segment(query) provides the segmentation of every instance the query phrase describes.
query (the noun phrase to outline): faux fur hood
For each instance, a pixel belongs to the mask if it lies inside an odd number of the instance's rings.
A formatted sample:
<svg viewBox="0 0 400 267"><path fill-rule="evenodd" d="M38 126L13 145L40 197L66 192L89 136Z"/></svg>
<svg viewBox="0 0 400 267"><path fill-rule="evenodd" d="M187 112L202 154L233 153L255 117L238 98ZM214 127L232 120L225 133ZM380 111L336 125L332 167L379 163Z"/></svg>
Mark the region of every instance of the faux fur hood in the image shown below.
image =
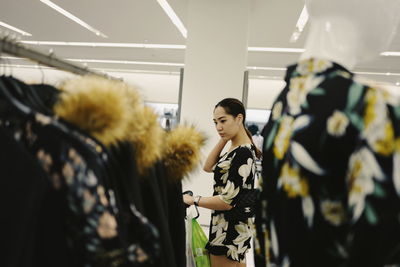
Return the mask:
<svg viewBox="0 0 400 267"><path fill-rule="evenodd" d="M55 114L69 122L86 131L102 142L106 146L114 144L119 140L124 140L131 115L135 106L139 106L140 98L135 89L120 81L112 80L91 76L83 76L63 82L60 87L62 93L59 100L54 107Z"/></svg>
<svg viewBox="0 0 400 267"><path fill-rule="evenodd" d="M161 158L163 149L165 134L158 121L158 115L154 112L152 108L145 106L137 107L129 120L129 125L126 131L126 139L132 143L135 149L137 166L139 173L142 174L158 160Z"/></svg>
<svg viewBox="0 0 400 267"><path fill-rule="evenodd" d="M164 163L166 167L167 176L170 181L180 181L196 168L200 162L201 156L201 148L205 143L206 139L204 135L198 131L192 126L180 126L166 134L164 151L163 156Z"/></svg>

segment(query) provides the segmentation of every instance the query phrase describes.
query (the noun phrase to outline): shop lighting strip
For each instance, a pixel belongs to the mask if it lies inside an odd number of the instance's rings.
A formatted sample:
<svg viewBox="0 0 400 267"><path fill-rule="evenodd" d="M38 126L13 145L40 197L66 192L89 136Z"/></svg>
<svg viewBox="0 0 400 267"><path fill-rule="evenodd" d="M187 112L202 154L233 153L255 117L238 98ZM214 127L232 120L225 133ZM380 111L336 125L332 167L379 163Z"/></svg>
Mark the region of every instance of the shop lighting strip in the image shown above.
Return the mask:
<svg viewBox="0 0 400 267"><path fill-rule="evenodd" d="M307 24L309 16L308 13L306 6L304 4L304 6L299 17L294 31L291 36L290 41L292 43L296 42L299 38L304 29L306 24Z"/></svg>
<svg viewBox="0 0 400 267"><path fill-rule="evenodd" d="M0 26L4 27L8 29L18 33L24 36L32 36L32 34L24 31L20 29L8 24L4 22L0 21Z"/></svg>
<svg viewBox="0 0 400 267"><path fill-rule="evenodd" d="M184 38L187 38L187 30L183 24L182 22L174 11L166 0L157 0L157 1L167 15L180 32Z"/></svg>
<svg viewBox="0 0 400 267"><path fill-rule="evenodd" d="M108 38L108 36L88 24L74 15L57 5L49 0L41 0L39 1L45 4L56 11L78 24L92 32L98 36L100 36L104 38Z"/></svg>

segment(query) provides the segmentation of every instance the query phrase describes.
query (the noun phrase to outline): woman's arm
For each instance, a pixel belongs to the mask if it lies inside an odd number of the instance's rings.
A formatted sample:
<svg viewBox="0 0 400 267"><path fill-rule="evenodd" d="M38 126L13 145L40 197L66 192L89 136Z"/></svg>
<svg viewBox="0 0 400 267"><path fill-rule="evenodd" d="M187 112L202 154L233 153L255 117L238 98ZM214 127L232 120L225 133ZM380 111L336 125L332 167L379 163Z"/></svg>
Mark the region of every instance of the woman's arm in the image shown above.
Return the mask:
<svg viewBox="0 0 400 267"><path fill-rule="evenodd" d="M213 167L217 162L221 152L225 146L228 140L225 140L221 138L214 148L213 149L208 156L204 165L203 170L207 172L211 172L213 171Z"/></svg>
<svg viewBox="0 0 400 267"><path fill-rule="evenodd" d="M198 202L198 206L201 207L213 210L229 210L233 207L221 200L219 196L217 195L218 196L206 197L201 197ZM184 202L188 205L194 205L194 197L184 193L183 198Z"/></svg>

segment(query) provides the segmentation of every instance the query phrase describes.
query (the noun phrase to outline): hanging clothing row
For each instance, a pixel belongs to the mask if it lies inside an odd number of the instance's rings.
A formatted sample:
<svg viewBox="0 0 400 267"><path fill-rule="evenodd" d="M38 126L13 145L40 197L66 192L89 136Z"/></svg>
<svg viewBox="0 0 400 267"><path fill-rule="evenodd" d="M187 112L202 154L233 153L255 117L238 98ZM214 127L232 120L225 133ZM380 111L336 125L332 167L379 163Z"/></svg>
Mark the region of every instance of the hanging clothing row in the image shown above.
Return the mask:
<svg viewBox="0 0 400 267"><path fill-rule="evenodd" d="M12 77L1 76L0 81L0 171L1 175L0 186L3 190L0 204L3 212L0 234L4 245L1 266L185 266L185 231L181 179L196 167L200 157L200 148L204 142L204 136L192 127L181 126L167 133L158 125L156 113L144 106L135 89L120 81L88 76L67 81L58 88L43 84L29 85Z"/></svg>

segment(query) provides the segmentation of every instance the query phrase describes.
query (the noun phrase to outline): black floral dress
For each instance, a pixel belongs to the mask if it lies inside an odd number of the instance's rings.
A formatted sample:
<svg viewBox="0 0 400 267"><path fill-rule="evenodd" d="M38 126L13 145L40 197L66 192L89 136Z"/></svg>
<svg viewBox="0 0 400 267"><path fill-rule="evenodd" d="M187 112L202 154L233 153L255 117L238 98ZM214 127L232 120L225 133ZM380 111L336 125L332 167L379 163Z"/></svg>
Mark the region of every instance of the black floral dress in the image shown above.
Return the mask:
<svg viewBox="0 0 400 267"><path fill-rule="evenodd" d="M218 195L222 201L230 205L235 206L238 200L238 196L243 188L250 189L254 188L255 160L255 150L253 145L248 144L239 146L222 156L214 167L214 196ZM227 220L224 215L225 211L216 211L212 211L209 235L209 240L207 248L211 254L218 255L225 255L230 259L236 261L243 262L245 258L245 254L250 247L250 240L253 234L253 217L246 220Z"/></svg>
<svg viewBox="0 0 400 267"><path fill-rule="evenodd" d="M257 210L255 223L257 232L256 253L256 266L342 266L383 266L400 263L399 253L400 239L400 99L386 90L358 82L352 73L339 65L325 60L309 59L288 68L286 79L287 85L274 103L271 118L264 130L263 165L263 190L260 204Z"/></svg>

